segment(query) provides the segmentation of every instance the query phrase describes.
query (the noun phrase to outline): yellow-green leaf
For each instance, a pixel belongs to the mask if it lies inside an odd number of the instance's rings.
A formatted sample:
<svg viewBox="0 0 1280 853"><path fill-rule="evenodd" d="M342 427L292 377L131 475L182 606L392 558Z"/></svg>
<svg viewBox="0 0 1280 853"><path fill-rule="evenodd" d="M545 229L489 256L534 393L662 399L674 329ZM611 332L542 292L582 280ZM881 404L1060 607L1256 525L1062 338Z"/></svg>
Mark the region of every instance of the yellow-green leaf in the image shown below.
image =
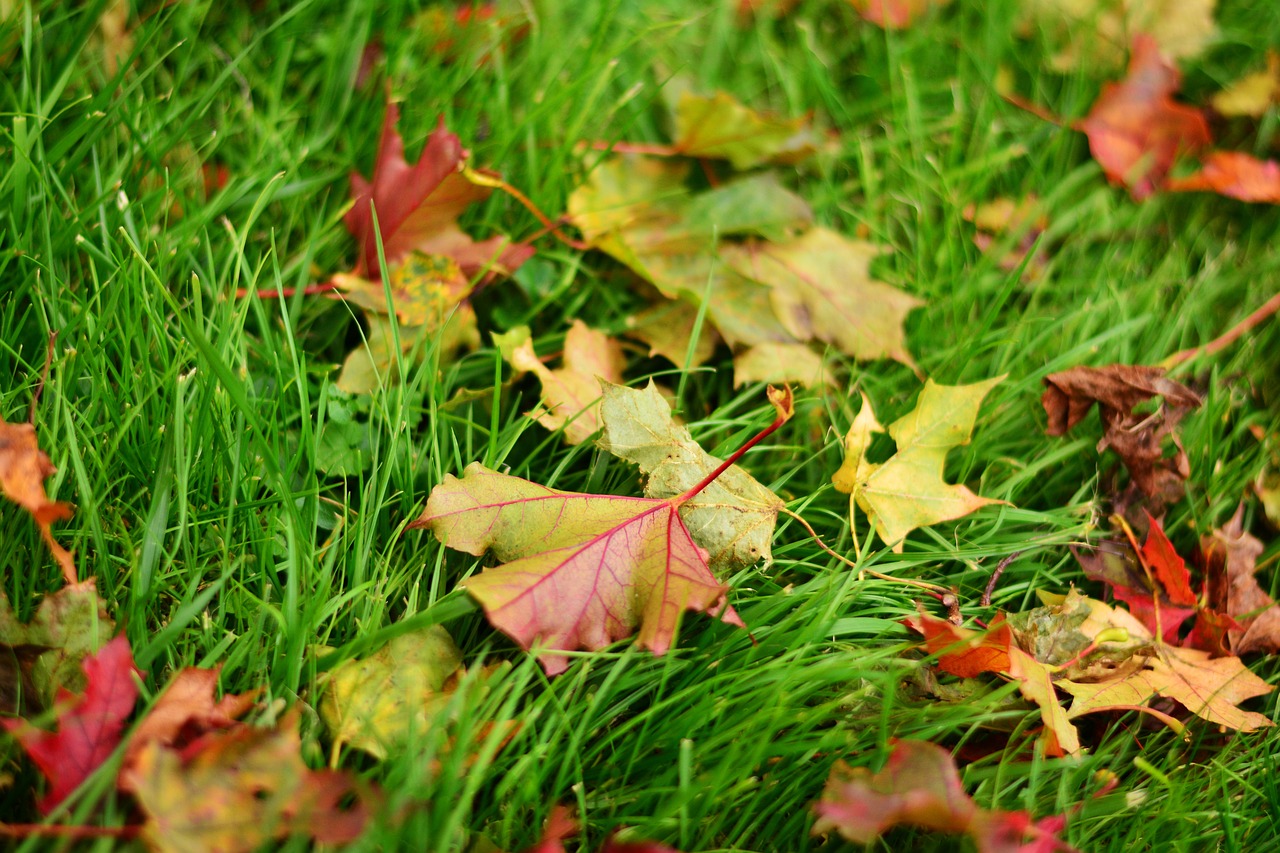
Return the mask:
<svg viewBox="0 0 1280 853"><path fill-rule="evenodd" d="M851 494L851 514L854 503L862 509L886 543L900 552L905 535L918 528L962 517L985 505L1004 502L978 496L962 485L947 484L943 477L947 452L969 442L980 404L991 388L1002 380L1003 376L983 382L960 386L943 386L927 380L915 409L891 424L888 429L899 450L883 464L873 464L865 458L870 435L879 428L869 405L864 401L865 421L861 414L846 438L846 461L832 478L837 489Z"/></svg>
<svg viewBox="0 0 1280 853"><path fill-rule="evenodd" d="M719 92L710 97L684 92L677 103L675 118L675 149L686 156L725 159L736 169L748 169L768 162L793 163L803 160L817 151L817 142L807 118L784 119L764 114L747 107L727 93Z"/></svg>

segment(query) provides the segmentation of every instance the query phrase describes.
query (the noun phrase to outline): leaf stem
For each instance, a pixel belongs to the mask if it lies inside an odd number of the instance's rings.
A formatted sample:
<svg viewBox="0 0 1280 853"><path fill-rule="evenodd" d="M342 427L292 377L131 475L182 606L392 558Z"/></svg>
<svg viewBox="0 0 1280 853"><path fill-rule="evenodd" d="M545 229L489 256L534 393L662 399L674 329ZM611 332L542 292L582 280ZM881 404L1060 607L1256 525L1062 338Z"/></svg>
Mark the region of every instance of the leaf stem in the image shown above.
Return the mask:
<svg viewBox="0 0 1280 853"><path fill-rule="evenodd" d="M683 152L675 146L666 144L619 141L596 140L589 143L591 149L627 154L638 154L667 157L681 156Z"/></svg>
<svg viewBox="0 0 1280 853"><path fill-rule="evenodd" d="M48 337L45 360L39 380L32 397L28 422L34 426L40 397L48 379L54 354L54 347L59 333L58 330L50 330Z"/></svg>
<svg viewBox="0 0 1280 853"><path fill-rule="evenodd" d="M677 508L694 497L706 488L741 458L744 454L778 429L789 420L793 413L792 400L792 393L789 387L779 392L772 388L769 389L770 397L778 413L774 421L767 427L752 438L731 455L698 483L682 494L670 499L673 508Z"/></svg>
<svg viewBox="0 0 1280 853"><path fill-rule="evenodd" d="M1250 330L1280 310L1280 294L1279 292L1243 320L1226 332L1205 345L1182 350L1168 357L1160 364L1168 370L1200 355L1213 355L1229 346Z"/></svg>
<svg viewBox="0 0 1280 853"><path fill-rule="evenodd" d="M257 297L261 299L285 298L292 297L297 292L297 288L266 288L256 291ZM337 289L338 285L332 281L308 286L301 291L306 295L327 293ZM239 288L236 292L236 298L244 298L251 292L246 288Z"/></svg>
<svg viewBox="0 0 1280 853"><path fill-rule="evenodd" d="M466 167L461 174L474 184L503 191L510 195L543 224L544 228L569 247L582 251L590 250L592 246L588 243L571 238L560 231L559 226L520 190L497 176L486 172L482 173Z"/></svg>
<svg viewBox="0 0 1280 853"><path fill-rule="evenodd" d="M898 583L922 589L932 596L945 603L944 597L951 595L951 590L940 585L913 579L901 578L881 573L862 567L830 548L803 517L784 506L780 510L802 525L821 549L836 559L859 572L859 577L866 575L882 580Z"/></svg>

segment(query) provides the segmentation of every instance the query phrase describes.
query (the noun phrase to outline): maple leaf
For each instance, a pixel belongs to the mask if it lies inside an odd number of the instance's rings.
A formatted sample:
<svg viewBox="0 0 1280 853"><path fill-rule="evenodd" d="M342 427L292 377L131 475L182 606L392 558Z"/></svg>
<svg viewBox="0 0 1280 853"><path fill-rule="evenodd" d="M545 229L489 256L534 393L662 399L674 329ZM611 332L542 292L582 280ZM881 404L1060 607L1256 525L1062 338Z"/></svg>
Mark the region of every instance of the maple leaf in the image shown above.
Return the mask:
<svg viewBox="0 0 1280 853"><path fill-rule="evenodd" d="M445 628L437 625L396 637L369 657L344 661L330 672L317 710L332 736L336 747L349 745L382 759L399 752L435 727L452 720L445 713L467 671L462 665L461 653ZM487 690L490 677L508 665L500 663L481 670ZM511 736L515 733L516 723L509 721L504 726Z"/></svg>
<svg viewBox="0 0 1280 853"><path fill-rule="evenodd" d="M787 243L750 242L741 246L725 247L723 254L727 262L743 276L769 286L774 309L783 326L796 340L820 340L857 359L891 358L910 366L914 365L907 350L903 325L908 314L924 303L888 284L870 278L869 265L883 250L865 241L853 240L820 226Z"/></svg>
<svg viewBox="0 0 1280 853"><path fill-rule="evenodd" d="M532 372L542 384L541 400L546 411L529 414L550 431L563 430L565 441L571 445L579 444L601 429L596 406L600 397L599 378L620 383L625 366L625 358L619 343L602 332L588 328L582 321L575 319L565 337L563 367L554 370L547 368L537 356L529 339L512 349L509 360L515 370Z"/></svg>
<svg viewBox="0 0 1280 853"><path fill-rule="evenodd" d="M387 263L393 266L412 250L431 255L441 255L452 259L464 275L471 279L483 273L510 274L533 253L533 248L501 236L477 243L459 229L455 219L467 207L490 196L491 188L477 184L464 175L469 155L457 136L444 129L443 120L429 137L418 162L410 167L404 156L404 143L398 131L399 106L387 103L372 180L367 180L355 171L351 175L353 206L344 219L347 227L359 244L360 254L354 274L362 278L375 279L382 277L371 203L377 212L377 231Z"/></svg>
<svg viewBox="0 0 1280 853"><path fill-rule="evenodd" d="M702 365L711 359L722 338L712 323L708 322L698 328L699 307L685 299L661 300L627 318L627 336L637 339L649 346L649 356L659 355L679 367ZM695 342L693 337L696 329L699 334Z"/></svg>
<svg viewBox="0 0 1280 853"><path fill-rule="evenodd" d="M36 692L37 704L47 706L61 689L80 693L86 684L82 663L86 656L100 649L114 632L115 624L107 612L105 603L96 593L96 583L92 578L84 582L72 584L42 598L30 623L19 622L4 592L0 592L0 649L9 650L22 664L22 672Z"/></svg>
<svg viewBox="0 0 1280 853"><path fill-rule="evenodd" d="M1205 158L1198 172L1184 177L1170 179L1165 187L1172 191L1208 191L1247 202L1258 203L1280 204L1280 162L1273 160L1260 160L1246 153L1237 151L1215 151Z"/></svg>
<svg viewBox="0 0 1280 853"><path fill-rule="evenodd" d="M688 492L666 499L623 497L565 492L490 470L476 462L468 466L461 480L450 475L432 490L424 514L409 527L430 527L444 545L476 555L490 551L505 564L464 580L462 586L481 603L490 622L526 649L540 648L540 660L549 675L566 670L568 659L558 652L583 648L595 651L638 630L637 644L661 655L670 647L682 610L705 611L739 627L743 622L726 602L725 590L708 568L707 552L696 544L678 511L750 448L783 424L790 415L790 393L774 401L780 412L774 422Z"/></svg>
<svg viewBox="0 0 1280 853"><path fill-rule="evenodd" d="M743 350L734 356L734 388L753 382L760 382L779 385L790 384L809 386L834 383L834 379L823 357L806 344L765 342Z"/></svg>
<svg viewBox="0 0 1280 853"><path fill-rule="evenodd" d="M796 163L812 155L817 149L817 142L807 118L783 119L763 114L747 107L727 93L719 92L712 96L701 96L688 91L681 93L675 108L675 150L685 156L728 160L735 169L745 170L767 163Z"/></svg>
<svg viewBox="0 0 1280 853"><path fill-rule="evenodd" d="M339 843L354 840L363 830L372 809L372 796L345 773L329 770L311 770L301 761L297 711L288 713L274 729L259 729L244 725L207 734L180 752L153 740L143 744L121 776L121 786L133 793L146 818L142 836L156 849L167 851L217 850L221 853L248 853L271 841L294 835L308 835L320 843Z"/></svg>
<svg viewBox="0 0 1280 853"><path fill-rule="evenodd" d="M851 524L853 505L861 507L885 543L900 553L906 535L917 528L963 517L983 506L1006 502L978 496L964 486L948 484L942 477L948 451L969 442L980 404L992 387L1003 380L1003 376L970 385L943 386L927 380L916 407L887 428L899 450L885 463L875 464L866 459L872 433L884 431L864 395L862 409L845 438L845 461L831 479L837 490L850 494Z"/></svg>
<svg viewBox="0 0 1280 853"><path fill-rule="evenodd" d="M43 539L61 568L68 584L76 584L77 576L72 555L54 539L51 529L52 522L69 518L73 512L69 504L49 500L43 486L43 480L57 472L48 455L39 449L34 426L26 423L11 424L0 419L0 490L8 498L22 507L33 516Z"/></svg>
<svg viewBox="0 0 1280 853"><path fill-rule="evenodd" d="M129 739L124 766L129 768L144 745L153 742L166 747L184 748L194 741L212 731L227 729L241 724L236 721L254 706L261 691L255 690L240 694L228 694L218 701L215 696L221 667L211 669L187 667L176 674L133 731Z"/></svg>
<svg viewBox="0 0 1280 853"><path fill-rule="evenodd" d="M108 642L98 653L85 657L82 664L86 679L85 692L78 696L61 689L57 699L57 730L53 732L41 730L22 720L0 719L0 724L14 736L49 781L49 789L38 805L41 812L47 814L78 788L112 753L118 745L125 720L132 711L137 697L137 687L134 681L135 667L127 638L122 635Z"/></svg>
<svg viewBox="0 0 1280 853"><path fill-rule="evenodd" d="M609 383L603 384L600 418L604 430L596 445L616 456L637 465L648 477L645 484L645 497L667 499L688 492L724 463L704 451L684 426L673 422L670 405L652 381L642 390ZM771 560L771 541L777 515L785 502L737 465L733 465L680 507L680 515L696 542L709 553L709 565L719 573Z"/></svg>
<svg viewBox="0 0 1280 853"><path fill-rule="evenodd" d="M1139 35L1134 38L1133 51L1127 78L1120 83L1107 84L1087 117L1076 126L1088 136L1091 152L1111 182L1125 185L1136 200L1146 198L1162 186L1170 169L1180 154L1207 146L1211 140L1207 123L1199 110L1173 102L1170 96L1180 87L1180 76L1176 68L1162 57L1158 43L1149 36Z"/></svg>
<svg viewBox="0 0 1280 853"><path fill-rule="evenodd" d="M1164 459L1163 438L1171 435L1186 412L1200 405L1200 398L1184 385L1167 378L1162 368L1116 364L1097 368L1079 367L1046 376L1042 404L1048 417L1047 434L1051 436L1063 435L1082 420L1096 401L1104 429L1104 435L1098 446L1099 452L1109 447L1115 450L1129 471L1134 483L1147 497L1167 503L1179 498L1190 466L1181 448L1171 459ZM1163 397L1165 407L1154 415L1133 412L1135 406L1156 396Z"/></svg>
<svg viewBox="0 0 1280 853"><path fill-rule="evenodd" d="M1016 681L1023 696L1038 705L1045 728L1042 735L1046 755L1076 754L1080 749L1079 734L1059 702L1052 681L1052 674L1047 667L1017 645L1011 625L1002 619L987 633L975 632L922 613L903 622L924 637L928 654L938 656L937 667L945 672L966 678L987 672L997 673Z"/></svg>
<svg viewBox="0 0 1280 853"><path fill-rule="evenodd" d="M626 155L606 160L590 172L586 182L572 193L568 202L570 218L590 245L612 256L671 299L683 299L694 305L706 304L708 318L731 346L794 340L775 315L768 287L747 279L726 265L720 253L727 237L757 236L769 239L784 239L813 220L807 202L782 187L773 173L752 174L706 192L692 193L686 186L688 163Z"/></svg>
<svg viewBox="0 0 1280 853"><path fill-rule="evenodd" d="M812 806L819 817L812 830L815 835L834 831L855 844L871 844L892 827L907 824L941 832L969 834L980 853L1068 849L1056 836L1065 827L1065 816L1052 816L1035 822L1026 812L1009 812L980 809L965 792L953 759L946 749L924 741L900 740L896 742L884 767L876 773L838 761L833 767L820 800Z"/></svg>
<svg viewBox="0 0 1280 853"><path fill-rule="evenodd" d="M1262 652L1272 654L1280 650L1280 606L1263 590L1256 577L1257 560L1264 550L1263 543L1243 529L1243 504L1223 528L1214 530L1202 540L1201 548L1204 558L1209 602L1215 611L1225 614L1231 621L1225 628L1228 645L1235 654Z"/></svg>
<svg viewBox="0 0 1280 853"><path fill-rule="evenodd" d="M1118 600L1123 601L1148 632L1161 635L1166 642L1177 644L1181 625L1197 611L1197 599L1190 589L1189 574L1182 559L1174 552L1158 523L1152 518L1146 545L1136 556L1129 550L1127 543L1120 541L1103 542L1091 553L1072 550L1088 578L1106 583Z"/></svg>
<svg viewBox="0 0 1280 853"><path fill-rule="evenodd" d="M851 4L861 17L886 29L903 29L908 27L919 17L932 8L946 5L950 0L850 0Z"/></svg>

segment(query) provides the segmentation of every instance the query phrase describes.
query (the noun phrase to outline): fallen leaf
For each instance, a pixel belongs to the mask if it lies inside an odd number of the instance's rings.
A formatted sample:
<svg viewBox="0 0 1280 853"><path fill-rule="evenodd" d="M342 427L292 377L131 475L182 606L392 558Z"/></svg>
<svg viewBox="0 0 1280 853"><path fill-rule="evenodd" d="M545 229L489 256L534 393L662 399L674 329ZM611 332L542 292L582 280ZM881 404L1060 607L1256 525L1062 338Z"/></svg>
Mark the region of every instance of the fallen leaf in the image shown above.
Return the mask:
<svg viewBox="0 0 1280 853"><path fill-rule="evenodd" d="M685 91L677 102L675 112L675 150L685 156L728 160L735 169L743 170L769 163L796 163L812 155L818 146L808 118L782 119L752 110L727 93L719 92L712 96L704 96Z"/></svg>
<svg viewBox="0 0 1280 853"><path fill-rule="evenodd" d="M464 302L457 305L448 315L442 326L394 326L389 318L376 313L366 314L364 341L347 355L335 384L345 394L366 395L400 380L400 364L410 367L429 361L433 352L438 353L437 360L443 362L450 360L459 350L476 348L481 343L474 310L468 303Z"/></svg>
<svg viewBox="0 0 1280 853"><path fill-rule="evenodd" d="M619 497L565 492L499 473L472 462L461 479L449 475L432 492L423 515L410 527L430 527L444 545L476 555L490 551L505 564L466 579L461 585L482 604L491 623L526 649L536 649L549 676L565 671L569 660L557 651L598 650L639 630L636 643L660 656L670 647L682 610L706 611L734 625L743 624L724 598L727 590L709 570L705 551L695 544L671 500Z"/></svg>
<svg viewBox="0 0 1280 853"><path fill-rule="evenodd" d="M979 808L965 792L952 756L946 749L924 741L902 740L895 742L886 765L878 772L840 762L834 764L820 800L812 806L819 817L812 831L816 836L834 830L851 843L869 845L894 826L911 825L934 831L969 834L980 853L1002 853L1058 850L1065 846L1056 836L1066 824L1063 815L1035 821L1025 812L990 811Z"/></svg>
<svg viewBox="0 0 1280 853"><path fill-rule="evenodd" d="M1136 485L1149 498L1168 504L1180 497L1189 468L1185 453L1179 448L1172 458L1164 458L1163 438L1174 435L1175 428L1185 413L1200 405L1200 398L1188 388L1166 377L1164 369L1144 366L1111 365L1099 368L1078 367L1046 377L1042 404L1048 417L1047 435L1061 436L1082 420L1096 401L1104 429L1103 437L1098 446L1099 453L1109 446L1119 454ZM1136 413L1133 406L1157 396L1163 397L1165 406L1155 414Z"/></svg>
<svg viewBox="0 0 1280 853"><path fill-rule="evenodd" d="M1280 650L1280 606L1263 590L1256 577L1257 560L1264 550L1263 543L1243 529L1243 504L1223 528L1213 530L1210 536L1204 538L1201 545L1209 588L1210 604L1216 610L1229 616L1233 623L1226 632L1230 650L1237 655L1259 652L1273 654Z"/></svg>
<svg viewBox="0 0 1280 853"><path fill-rule="evenodd" d="M492 190L470 180L462 174L469 156L457 136L444 129L443 120L429 137L418 162L410 167L404 156L404 142L397 130L399 106L389 102L386 109L373 176L369 181L357 173L351 175L353 204L344 221L361 249L354 275L371 280L382 277L378 253L380 234L383 253L389 266L393 266L411 251L451 258L468 279L489 274L509 275L534 253L532 248L500 236L476 243L457 226L456 219L469 205L487 198ZM377 214L376 233L371 203Z"/></svg>
<svg viewBox="0 0 1280 853"><path fill-rule="evenodd" d="M1214 658L1206 651L1157 644L1155 654L1142 660L1144 667L1131 672L1122 678L1084 684L1062 679L1056 685L1075 697L1067 716L1073 719L1087 713L1116 706L1130 707L1144 703L1153 695L1175 700L1194 714L1211 722L1241 731L1250 731L1274 725L1266 715L1240 709L1237 704L1248 699L1268 694L1275 689L1246 668L1239 658L1232 656Z"/></svg>
<svg viewBox="0 0 1280 853"><path fill-rule="evenodd" d="M851 4L861 17L886 29L903 29L908 27L919 17L931 9L947 5L950 0L850 0Z"/></svg>
<svg viewBox="0 0 1280 853"><path fill-rule="evenodd" d="M1204 159L1198 172L1184 177L1169 179L1166 188L1171 191L1206 191L1252 203L1280 204L1280 162L1273 160L1262 161L1246 153L1237 151L1214 151Z"/></svg>
<svg viewBox="0 0 1280 853"><path fill-rule="evenodd" d="M453 259L440 255L430 255L413 249L401 261L391 267L386 286L379 280L372 281L350 274L336 274L332 280L343 293L343 298L367 311L386 315L388 311L388 291L391 306L401 325L414 327L429 325L433 328L440 327L457 305L471 293L472 286Z"/></svg>
<svg viewBox="0 0 1280 853"><path fill-rule="evenodd" d="M650 356L659 355L678 367L691 367L703 364L710 360L721 341L721 337L709 319L697 328L699 307L684 299L658 301L627 319L628 336L639 340L648 345ZM694 329L698 328L698 338L694 340Z"/></svg>
<svg viewBox="0 0 1280 853"><path fill-rule="evenodd" d="M1050 66L1060 72L1095 69L1107 70L1122 67L1133 34L1143 33L1152 39L1164 55L1175 60L1197 57L1218 35L1213 16L1217 0L1022 0L1023 29L1047 37L1051 44L1063 46L1051 57Z"/></svg>
<svg viewBox="0 0 1280 853"><path fill-rule="evenodd" d="M125 767L132 766L138 751L145 745L153 742L165 747L184 748L197 739L211 732L231 728L241 724L237 720L255 706L260 691L256 690L241 694L227 694L219 701L215 696L221 667L210 669L187 667L177 673L131 733L125 759Z"/></svg>
<svg viewBox="0 0 1280 853"><path fill-rule="evenodd" d="M1176 566L1165 568L1183 572L1182 584L1188 584L1185 591L1179 590L1177 602L1170 592L1152 572L1149 561L1144 568L1143 561L1149 558L1133 554L1126 541L1103 541L1091 552L1072 549L1086 576L1108 585L1116 599L1124 602L1148 633L1161 635L1166 642L1177 645L1182 625L1197 612L1195 595L1190 593L1185 566L1175 552ZM1149 546L1153 535L1165 537L1154 520L1148 535Z"/></svg>
<svg viewBox="0 0 1280 853"><path fill-rule="evenodd" d="M0 719L0 723L21 745L49 782L48 790L39 803L40 812L47 814L69 796L112 754L119 743L125 720L132 711L138 694L134 678L136 670L127 638L122 635L105 644L98 653L85 657L82 664L87 684L83 693L77 696L65 690L60 690L55 707L57 711L57 730L52 732L36 728L24 720Z"/></svg>
<svg viewBox="0 0 1280 853"><path fill-rule="evenodd" d="M613 382L621 382L626 363L620 344L603 333L589 328L576 318L565 338L562 368L548 369L535 353L531 340L513 349L510 361L515 370L534 373L542 384L541 398L545 411L529 414L550 431L562 430L567 444L578 445L600 430L600 421L597 404L600 398L600 378Z"/></svg>
<svg viewBox="0 0 1280 853"><path fill-rule="evenodd" d="M544 668L551 676L567 669L568 659L559 652L580 649L598 650L639 630L635 643L661 656L670 647L683 610L705 611L739 627L743 623L726 601L726 589L709 570L706 551L696 544L678 511L706 486L710 477L685 493L665 500L564 492L490 470L473 462L459 479L450 475L432 490L425 511L410 527L430 527L444 545L476 555L490 551L505 564L466 579L461 585L482 604L491 623L526 649L537 648ZM781 426L791 415L789 391L774 396L778 418L740 450L739 454Z"/></svg>
<svg viewBox="0 0 1280 853"><path fill-rule="evenodd" d="M967 679L988 671L1001 674L1017 682L1022 695L1039 707L1044 727L1042 738L1046 754L1056 756L1079 753L1081 746L1077 729L1070 722L1056 695L1050 670L1016 644L1011 626L1003 620L993 624L991 632L981 633L969 630L922 613L903 622L924 636L928 653L938 656L938 669Z"/></svg>
<svg viewBox="0 0 1280 853"><path fill-rule="evenodd" d="M38 693L39 704L47 707L60 691L82 692L86 685L82 663L86 657L102 648L114 633L115 624L107 612L105 603L97 594L95 580L89 580L66 587L43 598L30 622L20 623L4 593L0 591L0 649L22 650L19 657L29 669L24 670Z"/></svg>
<svg viewBox="0 0 1280 853"><path fill-rule="evenodd" d="M1259 118L1274 104L1280 101L1280 53L1269 51L1267 55L1267 68L1244 76L1213 96L1211 102L1215 111L1224 116L1232 117L1245 116Z"/></svg>
<svg viewBox="0 0 1280 853"><path fill-rule="evenodd" d="M1136 200L1144 199L1164 185L1166 176L1179 156L1207 146L1211 140L1208 126L1201 112L1191 107L1176 103L1170 97L1180 86L1180 73L1161 54L1159 45L1150 36L1138 35L1134 40L1128 75L1124 81L1106 85L1087 117L1076 126L1088 136L1091 152L1111 182L1124 185Z"/></svg>
<svg viewBox="0 0 1280 853"><path fill-rule="evenodd" d="M957 519L987 505L1006 502L978 496L964 486L948 484L943 478L946 457L950 450L969 443L980 404L992 387L1002 381L1003 376L970 385L943 386L927 380L915 409L887 427L899 450L881 465L867 461L870 433L882 430L865 396L863 410L845 438L845 461L831 479L837 490L851 494L851 524L853 505L860 506L885 543L900 553L906 535L917 528Z"/></svg>
<svg viewBox="0 0 1280 853"><path fill-rule="evenodd" d="M68 503L49 501L43 485L44 479L54 474L56 470L47 454L39 449L34 426L26 423L11 424L0 420L0 490L8 498L29 512L35 519L43 539L61 568L68 584L76 584L77 576L72 555L54 539L50 526L52 522L69 518L73 511Z"/></svg>
<svg viewBox="0 0 1280 853"><path fill-rule="evenodd" d="M721 465L723 461L705 452L684 426L673 422L670 405L651 381L644 389L634 389L614 384L604 384L600 412L603 431L596 444L611 454L637 465L648 477L644 488L646 498L671 499L692 489ZM680 515L698 546L708 551L710 567L719 574L772 560L771 543L776 518L784 502L736 464L680 507Z"/></svg>
<svg viewBox="0 0 1280 853"><path fill-rule="evenodd" d="M128 22L131 3L127 0L111 0L101 12L96 33L96 41L100 42L100 46L104 72L109 77L114 76L124 60L128 59L134 48L134 39L128 27Z"/></svg>
<svg viewBox="0 0 1280 853"><path fill-rule="evenodd" d="M371 797L347 774L331 770L310 770L302 760L297 711L287 714L275 729L260 729L243 725L224 731L211 732L180 752L150 740L139 749L132 764L122 775L122 786L132 791L146 819L142 837L158 851L217 851L221 853L250 853L270 841L305 835L324 845L347 842L359 837L371 814Z"/></svg>
<svg viewBox="0 0 1280 853"><path fill-rule="evenodd" d="M394 750L398 753L415 733L420 736L431 728L437 715L449 701L455 689L462 664L461 653L444 627L434 625L422 630L398 636L369 657L344 661L330 673L318 710L336 745L351 745L383 760Z"/></svg>
<svg viewBox="0 0 1280 853"><path fill-rule="evenodd" d="M888 284L870 278L870 264L883 250L864 241L850 239L820 226L787 243L754 242L725 248L722 253L728 263L743 276L770 287L770 295L776 314L785 329L799 341L820 340L859 360L889 358L910 366L914 365L906 346L904 324L907 314L924 303Z"/></svg>
<svg viewBox="0 0 1280 853"><path fill-rule="evenodd" d="M833 383L831 372L822 356L807 345L799 343L780 343L766 342L751 347L736 354L733 363L735 388L749 383L760 382L776 385L800 385L805 387Z"/></svg>

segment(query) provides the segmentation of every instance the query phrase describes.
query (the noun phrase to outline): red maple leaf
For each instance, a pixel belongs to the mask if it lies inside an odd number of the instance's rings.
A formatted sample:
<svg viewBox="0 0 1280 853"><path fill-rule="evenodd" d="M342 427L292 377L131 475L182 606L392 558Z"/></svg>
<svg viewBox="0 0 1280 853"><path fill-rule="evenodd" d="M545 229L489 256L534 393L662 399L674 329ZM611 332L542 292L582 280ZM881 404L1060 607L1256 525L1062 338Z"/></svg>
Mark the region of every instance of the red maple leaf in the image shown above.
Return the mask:
<svg viewBox="0 0 1280 853"><path fill-rule="evenodd" d="M1148 514L1149 529L1146 541L1132 560L1125 553L1114 553L1114 549L1089 555L1076 554L1087 577L1109 585L1116 599L1125 603L1130 611L1143 625L1169 645L1177 645L1182 625L1198 611L1198 600L1191 587L1189 571L1165 534L1160 523Z"/></svg>
<svg viewBox="0 0 1280 853"><path fill-rule="evenodd" d="M1200 110L1174 102L1170 96L1180 87L1180 73L1160 53L1157 41L1141 33L1134 40L1128 75L1122 82L1107 84L1087 117L1075 126L1088 136L1091 152L1111 182L1127 186L1135 199L1144 199L1163 186L1168 172L1180 154L1207 146L1211 140L1208 124Z"/></svg>
<svg viewBox="0 0 1280 853"><path fill-rule="evenodd" d="M460 229L455 218L471 204L486 199L492 190L468 179L463 173L469 154L457 136L446 129L442 120L430 136L418 161L412 166L405 160L403 139L398 132L399 106L388 102L372 180L353 172L350 177L354 202L344 221L360 245L360 254L354 274L367 279L381 278L377 240L380 233L384 258L392 266L412 250L451 257L466 275L472 278L484 272L509 274L533 254L533 248L500 235L478 243ZM371 202L377 216L376 230Z"/></svg>
<svg viewBox="0 0 1280 853"><path fill-rule="evenodd" d="M5 719L0 722L17 740L49 781L49 790L39 804L41 812L47 814L80 786L112 753L119 744L124 722L133 709L138 693L134 677L136 671L127 637L121 635L106 644L97 654L88 656L81 663L87 678L86 692L77 696L65 690L59 692L56 705L63 706L57 717L57 730L52 732L36 728L24 720Z"/></svg>

